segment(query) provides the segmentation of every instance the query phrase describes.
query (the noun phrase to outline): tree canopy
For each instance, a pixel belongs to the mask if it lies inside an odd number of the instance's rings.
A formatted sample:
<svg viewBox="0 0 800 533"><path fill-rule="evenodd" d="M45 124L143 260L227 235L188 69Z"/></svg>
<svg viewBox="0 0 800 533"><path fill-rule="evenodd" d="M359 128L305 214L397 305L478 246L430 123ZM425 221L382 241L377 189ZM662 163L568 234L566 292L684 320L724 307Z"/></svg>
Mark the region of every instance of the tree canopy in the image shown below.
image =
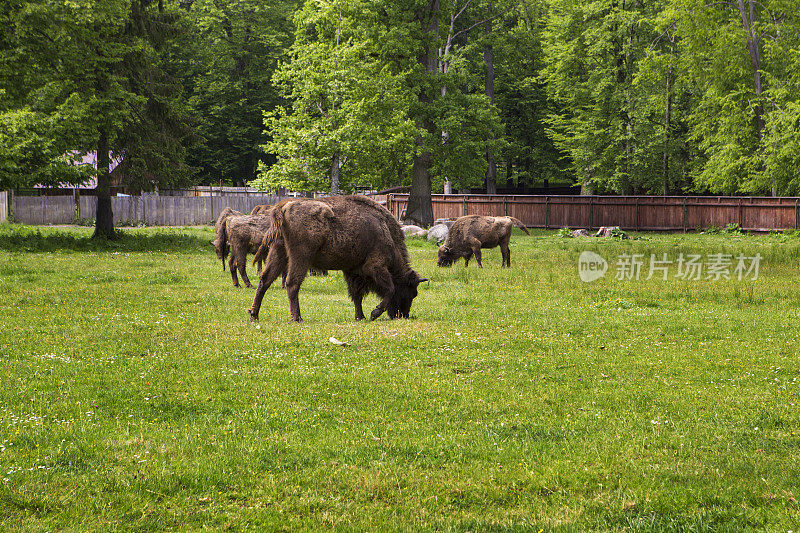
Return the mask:
<svg viewBox="0 0 800 533"><path fill-rule="evenodd" d="M430 223L430 195L450 184L454 190L580 183L597 192L667 194L706 192L726 194L800 194L800 21L795 0L716 2L661 0L647 3L616 0L282 0L266 3L256 0L6 0L0 8L0 188L19 188L37 184L80 183L97 174L99 199L108 197L108 153L120 158L125 187L144 190L195 183L244 185L339 193L404 185L412 187L407 218ZM88 152L98 152L99 169L77 163ZM103 216L103 233L109 233L107 212Z"/></svg>

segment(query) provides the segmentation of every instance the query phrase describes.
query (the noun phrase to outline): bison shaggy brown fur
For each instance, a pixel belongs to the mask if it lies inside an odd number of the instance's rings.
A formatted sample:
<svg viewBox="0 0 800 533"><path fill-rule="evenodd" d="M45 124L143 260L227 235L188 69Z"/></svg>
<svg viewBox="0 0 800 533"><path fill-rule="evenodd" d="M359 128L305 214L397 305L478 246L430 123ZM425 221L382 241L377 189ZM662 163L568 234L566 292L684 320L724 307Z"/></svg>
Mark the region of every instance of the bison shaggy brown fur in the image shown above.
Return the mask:
<svg viewBox="0 0 800 533"><path fill-rule="evenodd" d="M268 216L254 215L229 215L222 224L214 245L219 257L222 249L225 255L230 252L229 268L234 287L240 287L237 275L237 269L244 284L248 289L253 287L246 273L246 258L248 253L256 253L260 246L264 236L270 226L271 220ZM262 263L258 263L258 272L260 273ZM223 269L224 267L224 256L223 257Z"/></svg>
<svg viewBox="0 0 800 533"><path fill-rule="evenodd" d="M263 205L257 205L253 207L249 214L252 215L265 215L269 214L269 211L274 207L272 205L261 204Z"/></svg>
<svg viewBox="0 0 800 533"><path fill-rule="evenodd" d="M222 261L223 271L225 270L225 262L228 256L230 250L227 239L225 223L228 218L232 216L240 216L243 214L229 207L226 207L220 214L215 223L215 231L216 239L210 242L214 247L217 257Z"/></svg>
<svg viewBox="0 0 800 533"><path fill-rule="evenodd" d="M486 248L500 247L502 256L502 267L510 267L510 254L509 243L514 225L531 235L522 222L515 218L506 216L498 217L474 215L468 215L456 219L450 228L446 241L438 250L437 266L444 267L450 266L459 258L463 257L467 267L471 257L474 255L478 266L482 268L481 257L481 249Z"/></svg>
<svg viewBox="0 0 800 533"><path fill-rule="evenodd" d="M417 295L417 286L424 280L411 267L400 224L386 209L370 199L362 196L334 196L320 199L287 199L277 204L270 214L272 225L264 240L263 246L269 247L265 267L261 275L250 312L251 320L257 321L263 295L281 272L286 271L285 287L287 292L292 320L301 321L298 295L300 287L310 267L322 270L342 270L349 294L354 303L356 320L365 319L361 303L368 292L374 292L382 299L371 313L370 319L374 320L386 311L390 318L408 317L413 300ZM261 249L256 256L262 255Z"/></svg>

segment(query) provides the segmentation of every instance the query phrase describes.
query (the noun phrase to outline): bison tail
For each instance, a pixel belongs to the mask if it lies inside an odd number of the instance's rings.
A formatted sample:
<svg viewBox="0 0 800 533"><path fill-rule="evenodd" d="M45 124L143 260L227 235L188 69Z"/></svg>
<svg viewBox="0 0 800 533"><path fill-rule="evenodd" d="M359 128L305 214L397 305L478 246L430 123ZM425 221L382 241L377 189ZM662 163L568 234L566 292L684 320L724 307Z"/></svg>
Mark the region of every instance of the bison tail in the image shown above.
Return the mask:
<svg viewBox="0 0 800 533"><path fill-rule="evenodd" d="M267 243L267 239L266 235L262 240L261 244L258 249L253 258L252 265L256 265L259 261L264 262L269 251L269 246Z"/></svg>
<svg viewBox="0 0 800 533"><path fill-rule="evenodd" d="M223 222L220 227L218 237L222 255L223 268L224 270L224 264L228 256L230 249L228 242L227 233L227 222Z"/></svg>
<svg viewBox="0 0 800 533"><path fill-rule="evenodd" d="M515 226L516 226L523 230L526 234L530 235L530 233L526 226L518 219L514 217L510 217Z"/></svg>
<svg viewBox="0 0 800 533"><path fill-rule="evenodd" d="M265 233L262 243L262 249L265 244L268 248L276 244L281 234L283 221L283 209L273 208L268 215L267 215L270 221L270 226Z"/></svg>

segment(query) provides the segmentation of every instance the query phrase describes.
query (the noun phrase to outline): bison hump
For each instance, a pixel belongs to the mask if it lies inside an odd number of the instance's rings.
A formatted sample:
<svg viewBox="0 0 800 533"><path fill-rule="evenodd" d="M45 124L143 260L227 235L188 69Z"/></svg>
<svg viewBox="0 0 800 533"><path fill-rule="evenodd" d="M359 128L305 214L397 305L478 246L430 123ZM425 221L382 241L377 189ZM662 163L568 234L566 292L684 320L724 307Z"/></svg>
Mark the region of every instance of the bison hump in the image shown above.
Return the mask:
<svg viewBox="0 0 800 533"><path fill-rule="evenodd" d="M283 207L283 213L285 217L313 218L322 219L329 219L335 217L333 210L328 204L314 200L303 200L301 201L295 201L287 202Z"/></svg>

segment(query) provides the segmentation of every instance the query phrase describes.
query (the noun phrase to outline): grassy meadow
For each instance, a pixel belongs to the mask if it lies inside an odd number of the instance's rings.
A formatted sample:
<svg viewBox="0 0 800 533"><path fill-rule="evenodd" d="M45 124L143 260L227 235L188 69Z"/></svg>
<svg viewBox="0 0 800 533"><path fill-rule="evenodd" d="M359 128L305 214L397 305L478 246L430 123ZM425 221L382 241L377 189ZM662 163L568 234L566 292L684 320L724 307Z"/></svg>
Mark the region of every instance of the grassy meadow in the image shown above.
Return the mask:
<svg viewBox="0 0 800 533"><path fill-rule="evenodd" d="M555 231L514 232L511 269L500 269L500 249L484 251L482 271L473 263L440 270L435 265L436 246L423 240L408 241L413 267L431 282L422 284L408 320L355 322L341 273L307 278L299 297L305 323L289 324L287 297L277 284L266 293L258 326L247 321L253 290L234 288L209 244L212 228L124 229L120 241L93 243L90 228L33 228L0 224L0 531L324 530L371 531L800 531L800 237L791 235L638 235L633 240L560 238ZM650 253L676 260L679 254L761 254L758 279L683 280L674 276L646 278ZM578 256L588 249L609 260L606 276L589 284L579 280ZM641 279L614 279L619 254L645 254ZM366 315L378 300L371 295L364 304ZM350 345L334 345L331 336Z"/></svg>

